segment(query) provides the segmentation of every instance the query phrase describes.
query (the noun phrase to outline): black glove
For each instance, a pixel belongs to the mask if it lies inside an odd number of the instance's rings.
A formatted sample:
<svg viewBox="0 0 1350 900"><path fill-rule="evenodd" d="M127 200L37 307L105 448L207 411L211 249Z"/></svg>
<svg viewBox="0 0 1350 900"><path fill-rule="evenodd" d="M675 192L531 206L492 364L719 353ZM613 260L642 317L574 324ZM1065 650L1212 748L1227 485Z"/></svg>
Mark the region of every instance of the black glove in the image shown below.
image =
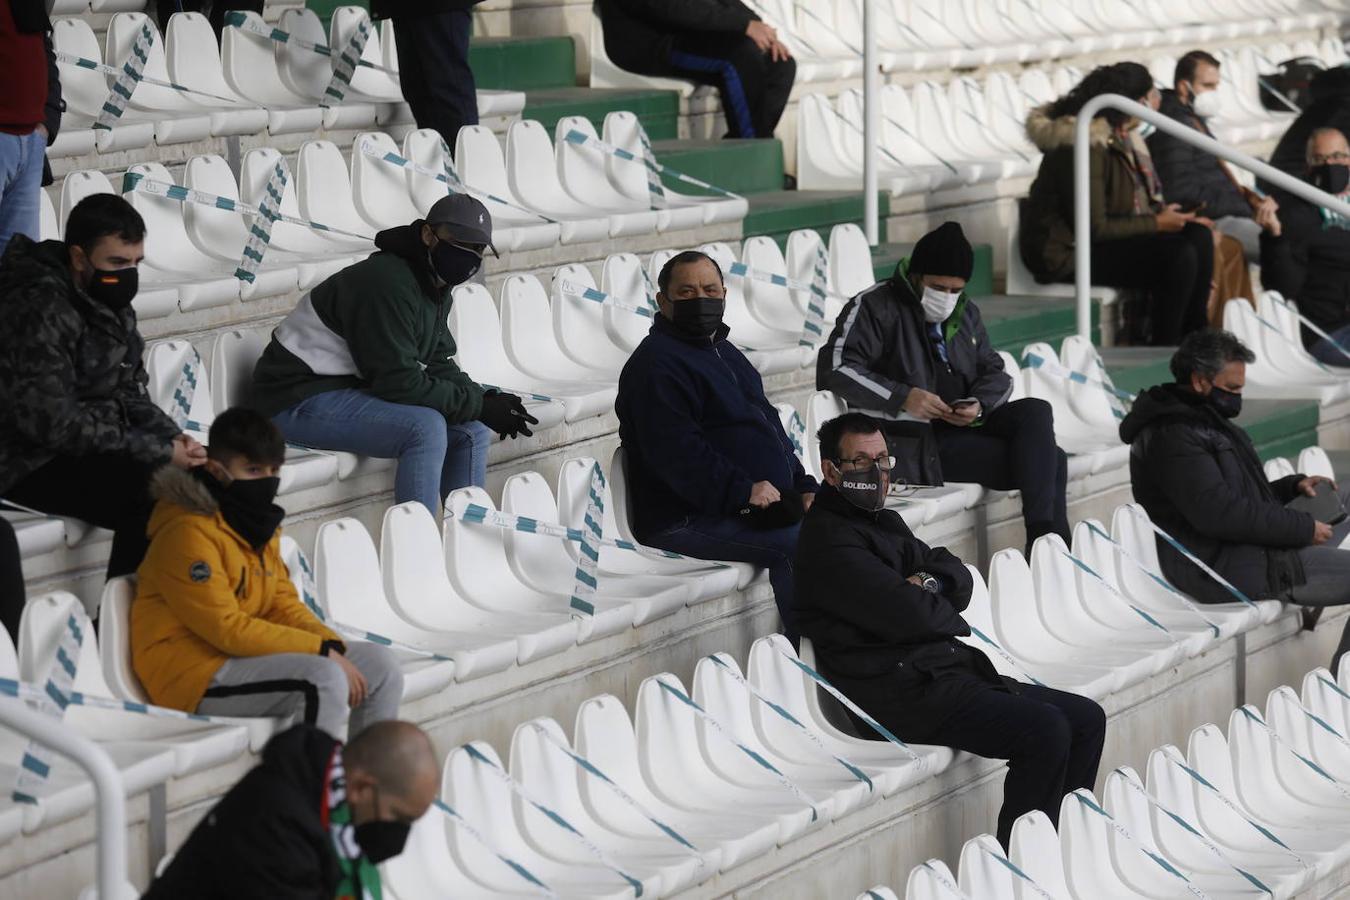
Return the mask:
<svg viewBox="0 0 1350 900"><path fill-rule="evenodd" d="M518 395L506 393L492 392L484 395L480 414L478 420L502 437L532 436L532 432L527 424L538 424L538 419L529 414Z"/></svg>
<svg viewBox="0 0 1350 900"><path fill-rule="evenodd" d="M801 494L792 489L780 489L780 500L762 508L748 505L740 510L743 522L758 530L769 530L787 527L796 524L802 520L804 512Z"/></svg>

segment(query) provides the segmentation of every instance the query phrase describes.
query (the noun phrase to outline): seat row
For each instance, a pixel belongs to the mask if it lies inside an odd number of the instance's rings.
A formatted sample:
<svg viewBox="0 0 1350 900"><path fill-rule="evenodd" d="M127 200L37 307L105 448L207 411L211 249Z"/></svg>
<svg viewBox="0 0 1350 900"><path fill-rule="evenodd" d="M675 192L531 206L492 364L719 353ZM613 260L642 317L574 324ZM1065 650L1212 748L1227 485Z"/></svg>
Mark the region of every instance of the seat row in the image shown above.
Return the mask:
<svg viewBox="0 0 1350 900"><path fill-rule="evenodd" d="M1019 900L1032 896L1063 900L1096 900L1103 898L1330 896L1343 884L1338 872L1350 858L1350 731L1350 667L1342 665L1339 681L1324 668L1306 673L1299 693L1289 686L1278 687L1267 696L1264 712L1250 704L1232 711L1226 731L1211 723L1192 730L1185 750L1168 744L1150 752L1144 775L1125 765L1106 774L1100 798L1083 789L1064 797L1057 828L1042 811L1027 813L1015 822L1007 855L988 833L968 840L961 850L957 875L937 858L913 868L905 889L905 900ZM858 900L897 900L891 889L879 885L859 895Z"/></svg>
<svg viewBox="0 0 1350 900"><path fill-rule="evenodd" d="M1311 399L1325 404L1350 397L1350 369L1328 365L1314 358L1305 348L1300 334L1301 320L1296 304L1285 299L1276 291L1263 291L1258 297L1255 308L1248 302L1231 301L1224 306L1224 328L1239 337L1256 355L1256 360L1247 367L1248 384L1245 393L1251 397L1283 399Z"/></svg>
<svg viewBox="0 0 1350 900"><path fill-rule="evenodd" d="M1025 125L1029 111L1068 92L1086 73L1067 65L1053 70L1027 69L1019 75L992 71L981 81L965 75L944 83L928 80L907 87L893 83L881 87L879 170L883 186L896 195L953 189L1034 175L1042 155L1026 138ZM1222 141L1237 143L1276 137L1292 122L1294 112L1267 110L1262 104L1264 91L1260 83L1278 61L1297 55L1319 58L1328 66L1338 66L1347 58L1340 38L1329 38L1320 45L1313 41L1217 51L1222 64L1221 113L1209 124ZM803 189L855 188L861 183L863 159L863 96L858 88L842 91L832 102L826 95L812 93L801 96L797 125L798 180ZM1175 57L1159 57L1150 68L1160 87L1171 88Z"/></svg>
<svg viewBox="0 0 1350 900"><path fill-rule="evenodd" d="M327 35L312 9L285 9L278 24L295 42L276 41L235 27L225 27L219 44L206 18L198 12L171 15L163 37L152 18L141 12L116 12L108 22L105 53L87 18L61 18L54 21L53 42L56 51L120 70L144 33L150 35L143 71L144 77L181 86L180 90L145 81L136 85L121 114L110 121L103 113L114 82L100 70L71 62L58 62L66 106L58 139L49 151L52 156L72 156L198 141L211 137L314 132L320 129L370 129L413 121L397 80L398 63L391 21L374 27L365 10L353 5L335 9ZM316 53L302 44L345 49L359 28L370 33L361 58L379 69L359 65L338 102L328 93L339 54ZM525 94L514 91L478 91L480 117L516 117L524 107ZM272 31L256 13L243 13L247 26ZM111 128L94 126L100 120Z"/></svg>
<svg viewBox="0 0 1350 900"><path fill-rule="evenodd" d="M501 251L526 250L733 221L745 217L744 199L703 199L667 192L671 207L651 210L644 168L564 139L573 130L595 138L594 128L581 116L560 119L556 147L538 121L516 121L508 133L505 156L495 135L481 125L461 129L453 161L446 157L439 135L430 129L409 132L400 148L386 133L359 133L352 146L349 165L338 145L326 140L306 141L298 151L278 211L291 220L275 221L266 253L252 280L236 277L253 218L233 206L261 207L267 195L269 182L284 156L273 148L258 148L245 152L237 181L223 156L192 156L185 165L182 186L209 196L202 202L165 195L176 180L162 163L145 163L128 168L120 186L147 222L146 258L142 268L144 286L135 303L140 316L148 318L306 290L339 269L372 252L375 231L412 222L448 191L447 172L457 172L493 215L495 245ZM59 204L43 196L42 237L57 237L70 209L86 195L117 192L103 172L88 170L69 173L62 183ZM639 127L632 113L615 112L606 116L605 137L624 147L640 147Z"/></svg>

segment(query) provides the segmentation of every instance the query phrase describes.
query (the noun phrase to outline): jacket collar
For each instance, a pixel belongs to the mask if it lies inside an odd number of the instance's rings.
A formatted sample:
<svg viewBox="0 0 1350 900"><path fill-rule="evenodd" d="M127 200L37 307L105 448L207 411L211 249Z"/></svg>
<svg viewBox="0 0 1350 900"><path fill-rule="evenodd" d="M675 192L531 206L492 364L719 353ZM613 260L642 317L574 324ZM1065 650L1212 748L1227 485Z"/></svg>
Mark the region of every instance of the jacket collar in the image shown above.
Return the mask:
<svg viewBox="0 0 1350 900"><path fill-rule="evenodd" d="M654 315L650 333L660 334L679 341L695 348L706 350L711 349L717 344L727 340L730 330L726 324L722 323L710 338L702 338L691 336L677 327L663 314L658 312Z"/></svg>
<svg viewBox="0 0 1350 900"><path fill-rule="evenodd" d="M1073 115L1051 117L1050 112L1052 104L1047 103L1030 111L1027 118L1025 129L1028 139L1043 153L1056 149L1073 146L1077 122L1077 117ZM1091 147L1098 148L1107 146L1113 133L1111 127L1104 117L1094 118L1089 130L1089 142Z"/></svg>
<svg viewBox="0 0 1350 900"><path fill-rule="evenodd" d="M874 525L888 531L897 531L896 520L903 521L896 511L887 508L874 512L861 509L850 502L833 486L822 480L810 511L820 508L825 511Z"/></svg>
<svg viewBox="0 0 1350 900"><path fill-rule="evenodd" d="M922 318L922 301L909 276L910 258L904 257L899 262L890 280L893 289L902 305L909 305L919 314L921 323L925 328L930 324ZM964 316L964 312L969 300L968 294L963 290L951 314L942 324L943 338L948 341L958 330Z"/></svg>

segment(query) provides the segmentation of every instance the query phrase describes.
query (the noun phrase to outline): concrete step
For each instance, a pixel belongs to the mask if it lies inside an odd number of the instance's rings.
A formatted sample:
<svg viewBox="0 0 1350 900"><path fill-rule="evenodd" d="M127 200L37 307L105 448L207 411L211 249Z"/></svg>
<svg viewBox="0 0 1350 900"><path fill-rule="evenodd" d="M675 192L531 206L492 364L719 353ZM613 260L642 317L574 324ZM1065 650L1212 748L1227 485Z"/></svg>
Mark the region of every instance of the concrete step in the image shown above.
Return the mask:
<svg viewBox="0 0 1350 900"><path fill-rule="evenodd" d="M782 191L784 168L782 143L777 140L658 140L649 130L649 136L653 138L653 150L662 164L727 190L746 195ZM667 177L664 182L669 187L682 193L709 195L713 193Z"/></svg>
<svg viewBox="0 0 1350 900"><path fill-rule="evenodd" d="M976 296L974 296L993 345L996 349L1008 352L1020 360L1024 346L1037 342L1046 342L1057 349L1063 338L1075 332L1075 308L1072 301L1039 297L1012 295ZM1093 305L1093 342L1099 340L1098 307Z"/></svg>
<svg viewBox="0 0 1350 900"><path fill-rule="evenodd" d="M863 216L863 194L853 191L812 191L779 189L749 195L750 209L743 226L744 236L768 235L783 243L791 231L803 228L814 228L828 238L829 229L835 224L850 222L861 224ZM889 198L884 193L879 195L879 216L883 221L889 213Z"/></svg>
<svg viewBox="0 0 1350 900"><path fill-rule="evenodd" d="M678 95L671 91L635 89L605 89L570 86L526 89L526 104L521 117L540 121L552 134L555 123L562 117L580 115L591 121L597 133L601 135L606 114L613 111L629 111L636 114L652 140L677 137L679 113Z"/></svg>

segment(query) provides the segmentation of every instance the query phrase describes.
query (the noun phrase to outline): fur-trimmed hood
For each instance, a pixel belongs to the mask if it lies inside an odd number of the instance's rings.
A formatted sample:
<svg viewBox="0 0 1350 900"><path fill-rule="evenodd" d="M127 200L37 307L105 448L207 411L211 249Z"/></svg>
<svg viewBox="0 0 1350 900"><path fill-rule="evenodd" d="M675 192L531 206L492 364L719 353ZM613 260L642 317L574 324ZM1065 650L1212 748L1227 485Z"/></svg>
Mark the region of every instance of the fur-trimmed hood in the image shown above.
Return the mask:
<svg viewBox="0 0 1350 900"><path fill-rule="evenodd" d="M1053 118L1049 114L1051 104L1045 104L1031 110L1028 114L1025 129L1028 139L1043 153L1062 147L1073 147L1077 120L1077 116L1069 115ZM1095 147L1106 147L1113 131L1105 118L1097 118L1092 123L1090 129L1090 144Z"/></svg>
<svg viewBox="0 0 1350 900"><path fill-rule="evenodd" d="M151 498L164 502L155 508L154 520L184 512L195 515L215 516L219 510L219 503L207 487L193 471L186 471L171 465L166 465L153 474L150 485ZM170 506L178 508L178 512L169 513L166 508ZM151 533L156 530L152 520Z"/></svg>

